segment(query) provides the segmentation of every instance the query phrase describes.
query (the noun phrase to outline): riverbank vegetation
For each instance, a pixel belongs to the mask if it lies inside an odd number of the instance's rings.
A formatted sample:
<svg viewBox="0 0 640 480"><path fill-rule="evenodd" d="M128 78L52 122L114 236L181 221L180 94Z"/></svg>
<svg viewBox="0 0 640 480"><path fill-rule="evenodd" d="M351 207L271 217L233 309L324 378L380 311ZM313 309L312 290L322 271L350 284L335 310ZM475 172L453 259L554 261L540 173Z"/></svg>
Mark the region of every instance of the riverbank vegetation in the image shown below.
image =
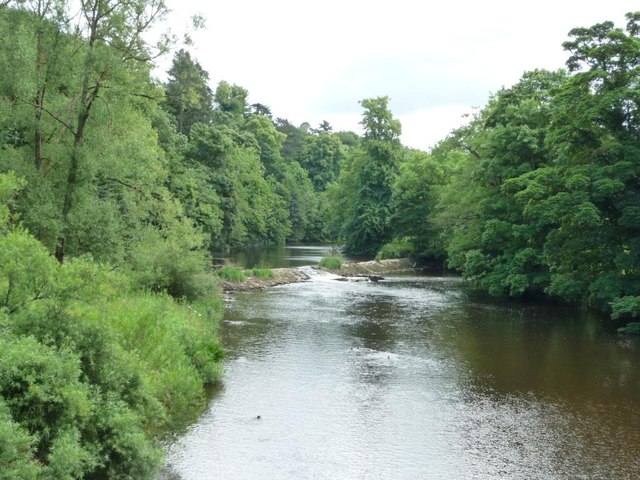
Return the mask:
<svg viewBox="0 0 640 480"><path fill-rule="evenodd" d="M610 22L572 30L563 46L568 54L567 69L553 72L541 70L527 71L515 85L496 92L465 126L453 132L428 153L403 150L399 161L397 139L399 128L381 102L375 128L383 128L383 134L370 127L371 107L363 114L363 150L349 157L329 195L339 210L330 217L335 233L344 240L348 253L371 254L370 248L386 244L380 252L392 251L399 242L407 243L417 259L437 260L458 271L474 285L494 295L517 297L548 297L610 313L614 318L640 317L640 188L638 181L640 174L640 13L628 14L626 28L617 28Z"/></svg>
<svg viewBox="0 0 640 480"><path fill-rule="evenodd" d="M323 257L319 263L320 268L333 269L337 269L341 267L343 263L342 257L338 255L328 255Z"/></svg>
<svg viewBox="0 0 640 480"><path fill-rule="evenodd" d="M428 152L407 149L400 144L401 126L389 110L386 96L361 100L363 135L334 131L329 123L294 125L259 103L248 105L246 89L221 80L213 89L208 74L186 49L176 51L165 82L152 78L155 56L167 51L168 44L147 45L144 33L167 13L162 0L80 2L77 16L66 1L28 2L0 1L0 112L0 417L0 469L7 478L153 478L161 460L159 442L166 432L183 426L202 405L205 385L219 379L222 354L215 332L221 315L220 280L212 271L209 251L289 241L337 240L349 255L404 256L442 262L491 294L521 297L545 295L610 312L614 318L640 317L640 170L640 117L639 113L640 14L629 14L626 30L607 22L569 33L567 71L527 71L516 85L497 92L472 120ZM262 269L251 271L255 281L271 285L291 280Z"/></svg>
<svg viewBox="0 0 640 480"><path fill-rule="evenodd" d="M177 195L202 178L173 164L171 136L160 133L169 116L162 108L163 89L149 75L154 50L143 43L142 34L165 10L161 1L80 2L80 13L72 19L65 1L0 3L1 66L0 97L0 373L0 477L16 479L107 478L154 478L162 462L162 436L185 426L205 405L205 386L220 379L222 352L216 335L222 308L218 287L209 273L208 230L197 225L196 218L216 218L215 213L188 203L188 195Z"/></svg>

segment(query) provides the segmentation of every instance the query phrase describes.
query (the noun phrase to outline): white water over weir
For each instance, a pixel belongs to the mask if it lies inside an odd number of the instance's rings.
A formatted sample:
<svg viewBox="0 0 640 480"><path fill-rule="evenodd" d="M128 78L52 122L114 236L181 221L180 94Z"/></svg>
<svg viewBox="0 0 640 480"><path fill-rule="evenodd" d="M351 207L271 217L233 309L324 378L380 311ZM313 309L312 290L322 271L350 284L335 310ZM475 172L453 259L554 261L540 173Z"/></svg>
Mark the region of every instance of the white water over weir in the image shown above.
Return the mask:
<svg viewBox="0 0 640 480"><path fill-rule="evenodd" d="M254 479L482 479L505 478L558 479L635 478L640 467L640 346L636 338L625 338L604 329L600 319L557 307L489 303L470 294L458 278L414 276L390 276L379 282L338 282L332 275L301 267L311 278L307 282L276 287L264 291L238 294L228 301L222 333L227 355L223 384L198 422L167 448L167 464L162 480ZM308 258L316 254L298 246L296 251Z"/></svg>

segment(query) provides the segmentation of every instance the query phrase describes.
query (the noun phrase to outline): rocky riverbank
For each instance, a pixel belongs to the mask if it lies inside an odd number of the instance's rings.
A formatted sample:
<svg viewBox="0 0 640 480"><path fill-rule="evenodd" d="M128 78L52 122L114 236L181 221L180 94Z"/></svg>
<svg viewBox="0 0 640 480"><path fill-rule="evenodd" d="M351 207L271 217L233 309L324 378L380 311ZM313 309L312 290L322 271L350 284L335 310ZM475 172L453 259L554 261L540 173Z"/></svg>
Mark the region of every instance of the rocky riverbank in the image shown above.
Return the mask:
<svg viewBox="0 0 640 480"><path fill-rule="evenodd" d="M406 259L387 259L387 260L346 263L337 269L321 269L328 272L345 277L380 276L395 273L409 272L412 271L412 260Z"/></svg>
<svg viewBox="0 0 640 480"><path fill-rule="evenodd" d="M272 278L259 278L251 275L241 282L223 281L222 286L223 292L228 293L248 291L259 290L279 285L302 282L311 278L305 272L297 268L279 268L270 270L275 274Z"/></svg>
<svg viewBox="0 0 640 480"><path fill-rule="evenodd" d="M331 270L317 267L311 267L318 270L322 270L339 276L338 279L350 280L348 278L367 278L375 280L379 280L381 276L396 273L400 273L412 270L412 262L408 259L391 259L387 260L346 263L339 268ZM245 280L238 282L226 281L222 283L223 292L227 293L261 290L270 287L293 283L303 282L309 279L309 275L299 268L278 268L272 270L274 275L273 278L258 278L254 276L247 277Z"/></svg>

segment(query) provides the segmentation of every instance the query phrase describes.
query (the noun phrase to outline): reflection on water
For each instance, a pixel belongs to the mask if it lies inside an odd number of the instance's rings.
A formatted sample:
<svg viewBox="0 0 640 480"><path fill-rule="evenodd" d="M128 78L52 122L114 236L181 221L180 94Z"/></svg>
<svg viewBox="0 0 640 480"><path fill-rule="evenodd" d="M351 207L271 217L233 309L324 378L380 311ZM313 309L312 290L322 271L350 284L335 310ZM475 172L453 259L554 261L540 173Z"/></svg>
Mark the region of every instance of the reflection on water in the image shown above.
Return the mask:
<svg viewBox="0 0 640 480"><path fill-rule="evenodd" d="M293 245L281 245L265 247L256 247L230 252L232 253L214 253L213 255L215 260L220 263L230 263L242 266L246 268L262 267L275 268L295 267L309 265L317 265L323 257L336 249L331 245Z"/></svg>
<svg viewBox="0 0 640 480"><path fill-rule="evenodd" d="M637 339L621 337L604 329L600 318L557 307L488 304L469 296L456 278L396 277L377 283L334 282L329 276L317 275L308 282L234 297L228 304L223 334L228 353L224 386L213 396L209 412L168 450L167 479L197 480L210 479L448 479L452 478L617 479L637 478L640 465L640 345Z"/></svg>

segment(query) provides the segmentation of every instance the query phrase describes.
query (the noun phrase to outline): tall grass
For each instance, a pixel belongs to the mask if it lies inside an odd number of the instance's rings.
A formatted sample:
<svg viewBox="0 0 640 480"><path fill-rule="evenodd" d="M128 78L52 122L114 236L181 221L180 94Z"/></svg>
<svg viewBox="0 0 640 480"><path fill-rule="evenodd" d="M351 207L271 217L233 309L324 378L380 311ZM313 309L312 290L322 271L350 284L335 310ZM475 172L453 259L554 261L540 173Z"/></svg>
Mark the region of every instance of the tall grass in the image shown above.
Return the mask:
<svg viewBox="0 0 640 480"><path fill-rule="evenodd" d="M246 277L244 272L240 268L232 266L225 266L215 271L215 273L222 279L234 282L239 282L244 281Z"/></svg>
<svg viewBox="0 0 640 480"><path fill-rule="evenodd" d="M376 255L375 260L378 261L388 259L410 257L414 252L414 247L407 238L397 239L384 245Z"/></svg>
<svg viewBox="0 0 640 480"><path fill-rule="evenodd" d="M329 255L322 258L320 262L320 267L332 270L339 269L342 265L343 261L341 257L337 255Z"/></svg>
<svg viewBox="0 0 640 480"><path fill-rule="evenodd" d="M271 269L267 268L254 268L250 270L249 269L249 273L259 279L264 279L262 280L270 279L274 278L275 274L274 273Z"/></svg>

